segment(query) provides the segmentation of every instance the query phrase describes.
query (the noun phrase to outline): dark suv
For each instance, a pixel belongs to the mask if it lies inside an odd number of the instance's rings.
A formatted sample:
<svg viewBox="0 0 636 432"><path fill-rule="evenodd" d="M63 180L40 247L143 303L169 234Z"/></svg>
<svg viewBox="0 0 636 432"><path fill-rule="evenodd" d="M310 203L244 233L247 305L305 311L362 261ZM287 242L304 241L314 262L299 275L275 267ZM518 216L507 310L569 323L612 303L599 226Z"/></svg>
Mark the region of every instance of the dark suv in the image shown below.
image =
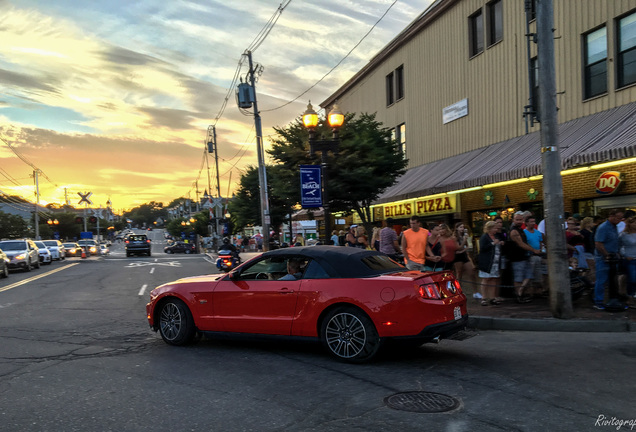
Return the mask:
<svg viewBox="0 0 636 432"><path fill-rule="evenodd" d="M0 242L0 249L2 249L10 260L8 264L10 269L22 269L26 271L31 271L32 268L40 268L39 250L32 240L28 239L22 240L8 240Z"/></svg>
<svg viewBox="0 0 636 432"><path fill-rule="evenodd" d="M151 257L151 245L150 241L145 234L129 234L125 239L125 244L126 256L128 257L134 254L140 255L141 254L146 254Z"/></svg>

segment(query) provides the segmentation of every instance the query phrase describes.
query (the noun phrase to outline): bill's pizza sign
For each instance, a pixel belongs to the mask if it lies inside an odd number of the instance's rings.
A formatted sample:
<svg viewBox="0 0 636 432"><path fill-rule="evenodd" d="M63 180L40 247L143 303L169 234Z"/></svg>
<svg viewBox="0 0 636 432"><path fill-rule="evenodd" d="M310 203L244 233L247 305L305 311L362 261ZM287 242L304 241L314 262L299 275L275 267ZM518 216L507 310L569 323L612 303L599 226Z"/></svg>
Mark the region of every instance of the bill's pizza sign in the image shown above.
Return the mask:
<svg viewBox="0 0 636 432"><path fill-rule="evenodd" d="M621 173L616 171L609 171L601 174L598 178L595 184L596 192L603 195L608 195L612 194L616 192L623 181Z"/></svg>
<svg viewBox="0 0 636 432"><path fill-rule="evenodd" d="M381 219L385 219L389 218L398 219L407 218L413 216L426 216L457 212L457 195L453 194L439 197L425 197L397 203L374 207L376 218Z"/></svg>

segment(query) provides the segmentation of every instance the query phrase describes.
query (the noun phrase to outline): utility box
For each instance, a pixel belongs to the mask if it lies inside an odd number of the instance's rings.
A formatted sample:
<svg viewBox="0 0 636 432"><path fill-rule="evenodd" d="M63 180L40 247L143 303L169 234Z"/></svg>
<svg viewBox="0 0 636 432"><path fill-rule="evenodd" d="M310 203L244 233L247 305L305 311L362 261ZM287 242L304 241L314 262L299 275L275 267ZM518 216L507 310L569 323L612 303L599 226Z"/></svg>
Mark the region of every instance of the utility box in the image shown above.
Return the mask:
<svg viewBox="0 0 636 432"><path fill-rule="evenodd" d="M240 108L251 108L255 100L254 91L253 87L246 83L240 83L237 88L237 103Z"/></svg>

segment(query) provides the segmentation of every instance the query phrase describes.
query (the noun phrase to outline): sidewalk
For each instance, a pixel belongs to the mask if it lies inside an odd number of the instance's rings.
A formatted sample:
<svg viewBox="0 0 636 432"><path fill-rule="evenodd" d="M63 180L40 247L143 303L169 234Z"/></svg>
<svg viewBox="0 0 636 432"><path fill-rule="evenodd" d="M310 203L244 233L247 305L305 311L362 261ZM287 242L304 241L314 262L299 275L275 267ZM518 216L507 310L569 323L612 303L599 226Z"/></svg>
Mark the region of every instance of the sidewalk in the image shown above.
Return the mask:
<svg viewBox="0 0 636 432"><path fill-rule="evenodd" d="M561 319L553 318L550 308L549 298L535 298L531 303L519 304L512 298L506 298L502 304L496 305L482 306L480 300L473 298L472 293L467 293L468 300L469 326L473 328L485 330L510 330L603 332L636 331L636 309L630 308L622 312L609 312L593 309L591 298L587 294L573 303L573 317L569 319Z"/></svg>

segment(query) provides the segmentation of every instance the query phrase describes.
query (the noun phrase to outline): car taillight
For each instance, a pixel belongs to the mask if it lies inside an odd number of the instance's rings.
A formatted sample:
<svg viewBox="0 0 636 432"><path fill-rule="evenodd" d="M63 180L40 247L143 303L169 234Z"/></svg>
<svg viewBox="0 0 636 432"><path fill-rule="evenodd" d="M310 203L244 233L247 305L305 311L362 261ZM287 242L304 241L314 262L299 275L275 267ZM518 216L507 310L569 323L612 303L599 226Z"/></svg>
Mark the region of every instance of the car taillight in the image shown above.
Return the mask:
<svg viewBox="0 0 636 432"><path fill-rule="evenodd" d="M129 242L129 240L125 240L125 243L128 244Z"/></svg>
<svg viewBox="0 0 636 432"><path fill-rule="evenodd" d="M457 290L457 293L461 294L462 292L461 288L460 283L458 280L454 280L454 285Z"/></svg>
<svg viewBox="0 0 636 432"><path fill-rule="evenodd" d="M425 285L421 285L416 287L418 293L422 298L439 299L440 299L440 294L436 284L427 284Z"/></svg>
<svg viewBox="0 0 636 432"><path fill-rule="evenodd" d="M152 242L148 239L147 242L148 243Z"/></svg>

